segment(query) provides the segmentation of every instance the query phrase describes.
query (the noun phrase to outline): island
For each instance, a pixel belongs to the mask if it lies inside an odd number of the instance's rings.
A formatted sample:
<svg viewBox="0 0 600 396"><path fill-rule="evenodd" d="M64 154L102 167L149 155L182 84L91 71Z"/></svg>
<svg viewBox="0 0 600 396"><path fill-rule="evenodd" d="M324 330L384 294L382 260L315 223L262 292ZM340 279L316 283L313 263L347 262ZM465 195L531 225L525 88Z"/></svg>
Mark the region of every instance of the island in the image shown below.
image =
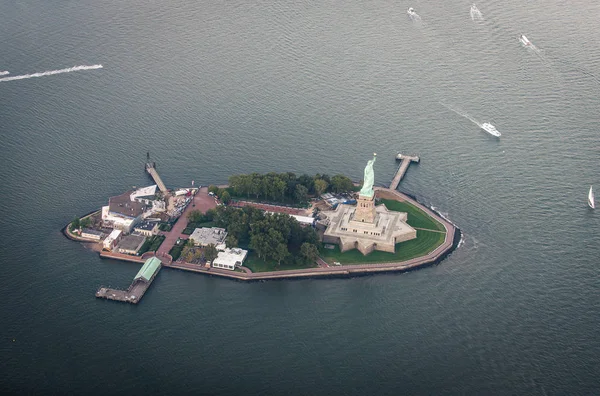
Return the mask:
<svg viewBox="0 0 600 396"><path fill-rule="evenodd" d="M438 263L456 247L460 239L460 230L436 212L396 189L411 162L419 162L419 158L397 154L400 164L389 188L374 185L376 154L367 162L362 183L355 183L344 175L297 176L293 173L232 175L227 185L193 186L172 190L166 187L148 153L144 168L156 184L130 190L118 196L110 197L106 206L80 218L76 218L62 230L69 239L85 243L103 258L140 263L141 267L128 289L99 288L96 297L137 304L162 267L245 281L300 278L346 277L385 272L402 272Z"/></svg>

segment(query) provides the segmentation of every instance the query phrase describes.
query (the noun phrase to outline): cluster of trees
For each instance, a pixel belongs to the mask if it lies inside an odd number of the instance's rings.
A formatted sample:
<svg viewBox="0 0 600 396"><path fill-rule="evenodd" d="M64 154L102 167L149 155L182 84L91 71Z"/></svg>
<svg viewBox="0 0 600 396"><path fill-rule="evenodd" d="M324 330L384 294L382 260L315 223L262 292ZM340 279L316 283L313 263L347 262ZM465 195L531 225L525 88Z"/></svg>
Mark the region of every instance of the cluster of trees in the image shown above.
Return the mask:
<svg viewBox="0 0 600 396"><path fill-rule="evenodd" d="M267 214L257 208L247 207L240 209L224 206L219 206L215 211L213 219L216 225L227 229L228 233L226 244L230 247L240 244L246 244L255 251L260 259L277 261L278 265L289 263L313 263L318 256L319 237L312 227L303 227L292 217L286 214Z"/></svg>
<svg viewBox="0 0 600 396"><path fill-rule="evenodd" d="M298 177L293 173L270 173L263 175L256 173L241 175L234 175L229 178L229 184L236 196L251 196L279 201L290 200L296 202L304 202L308 199L309 195L319 195L331 191L337 193L352 191L354 187L352 181L348 177L341 175L336 175L332 177L325 174L318 174L313 177L305 174ZM223 200L222 196L216 193Z"/></svg>
<svg viewBox="0 0 600 396"><path fill-rule="evenodd" d="M203 248L196 247L192 244L188 243L182 249L180 257L186 262L191 263L204 260L209 261L213 261L217 257L218 253L215 245L211 244Z"/></svg>
<svg viewBox="0 0 600 396"><path fill-rule="evenodd" d="M208 191L211 192L217 196L224 204L228 204L231 200L231 196L227 189L221 188L218 187L214 185L210 185L208 188Z"/></svg>
<svg viewBox="0 0 600 396"><path fill-rule="evenodd" d="M82 228L86 228L90 227L93 223L91 217L92 216L89 216L81 220L79 217L75 217L71 223L70 227L70 231L71 231Z"/></svg>
<svg viewBox="0 0 600 396"><path fill-rule="evenodd" d="M202 223L211 222L213 219L216 212L214 208L209 210L205 212L207 213L202 213L202 211L198 210L193 210L188 213L187 218L190 223Z"/></svg>

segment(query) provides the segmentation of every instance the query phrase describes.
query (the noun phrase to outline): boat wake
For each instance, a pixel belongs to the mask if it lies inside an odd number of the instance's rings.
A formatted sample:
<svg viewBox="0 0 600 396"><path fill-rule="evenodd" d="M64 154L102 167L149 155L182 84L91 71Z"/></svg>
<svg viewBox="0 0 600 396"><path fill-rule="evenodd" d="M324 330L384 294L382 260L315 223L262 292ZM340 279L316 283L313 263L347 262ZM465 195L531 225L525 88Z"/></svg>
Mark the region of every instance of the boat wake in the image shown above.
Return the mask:
<svg viewBox="0 0 600 396"><path fill-rule="evenodd" d="M474 21L482 21L485 19L484 18L481 12L477 7L475 4L473 4L470 9L470 16L473 22Z"/></svg>
<svg viewBox="0 0 600 396"><path fill-rule="evenodd" d="M7 75L11 73L8 71L0 71L0 76Z"/></svg>
<svg viewBox="0 0 600 396"><path fill-rule="evenodd" d="M463 112L452 107L442 102L439 102L440 104L448 109L453 112L469 120L481 128L483 124L478 121L465 112Z"/></svg>
<svg viewBox="0 0 600 396"><path fill-rule="evenodd" d="M443 106L455 113L469 120L485 131L494 136L499 137L501 136L500 132L490 123L486 122L487 123L481 123L475 119L465 112L460 111L442 102L438 102Z"/></svg>
<svg viewBox="0 0 600 396"><path fill-rule="evenodd" d="M67 73L78 71L91 70L100 69L104 67L101 65L91 65L89 66L83 65L62 69L40 72L29 74L13 76L0 78L0 82L4 82L16 80L26 79L46 76L58 74ZM8 72L4 73L8 75Z"/></svg>

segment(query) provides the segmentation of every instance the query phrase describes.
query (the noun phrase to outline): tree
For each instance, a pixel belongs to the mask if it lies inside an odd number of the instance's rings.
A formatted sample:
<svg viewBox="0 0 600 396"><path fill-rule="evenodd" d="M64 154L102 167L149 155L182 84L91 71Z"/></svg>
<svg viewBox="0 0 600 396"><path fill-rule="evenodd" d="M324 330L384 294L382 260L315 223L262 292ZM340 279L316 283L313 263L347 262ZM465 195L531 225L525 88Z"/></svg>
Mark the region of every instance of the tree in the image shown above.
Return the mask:
<svg viewBox="0 0 600 396"><path fill-rule="evenodd" d="M315 193L318 197L319 196L324 192L325 192L328 186L328 184L325 180L321 179L318 179L314 181L314 187Z"/></svg>
<svg viewBox="0 0 600 396"><path fill-rule="evenodd" d="M187 214L187 218L189 222L196 223L203 222L204 220L204 216L200 210L192 210Z"/></svg>
<svg viewBox="0 0 600 396"><path fill-rule="evenodd" d="M238 245L238 239L233 235L228 235L225 242L226 242L226 247L231 248L237 247Z"/></svg>
<svg viewBox="0 0 600 396"><path fill-rule="evenodd" d="M276 260L278 261L278 266L280 266L282 260L285 260L290 254L288 250L287 246L285 243L281 243L276 246L276 247L272 253L272 257Z"/></svg>
<svg viewBox="0 0 600 396"><path fill-rule="evenodd" d="M80 219L79 217L75 217L71 223L70 229L72 230L70 231L81 228L80 227Z"/></svg>
<svg viewBox="0 0 600 396"><path fill-rule="evenodd" d="M333 191L338 192L342 192L351 191L353 187L353 185L352 180L347 177L339 174L334 176L331 179L332 187Z"/></svg>
<svg viewBox="0 0 600 396"><path fill-rule="evenodd" d="M294 197L297 202L304 202L307 200L308 190L305 186L301 184L297 184L295 187Z"/></svg>
<svg viewBox="0 0 600 396"><path fill-rule="evenodd" d="M91 217L90 218L89 216L84 219L80 220L80 227L83 228L87 228L91 226L92 222Z"/></svg>
<svg viewBox="0 0 600 396"><path fill-rule="evenodd" d="M316 260L318 256L318 251L317 246L311 243L306 242L304 243L303 243L300 250L302 255L307 263L314 263Z"/></svg>
<svg viewBox="0 0 600 396"><path fill-rule="evenodd" d="M205 247L204 252L205 259L212 262L217 256L218 254L215 244L210 244Z"/></svg>
<svg viewBox="0 0 600 396"><path fill-rule="evenodd" d="M221 201L225 204L227 204L231 201L231 197L228 191L224 189L220 196Z"/></svg>
<svg viewBox="0 0 600 396"><path fill-rule="evenodd" d="M219 190L219 188L218 187L214 185L210 185L208 188L208 191L213 193L213 194L217 195L217 194Z"/></svg>

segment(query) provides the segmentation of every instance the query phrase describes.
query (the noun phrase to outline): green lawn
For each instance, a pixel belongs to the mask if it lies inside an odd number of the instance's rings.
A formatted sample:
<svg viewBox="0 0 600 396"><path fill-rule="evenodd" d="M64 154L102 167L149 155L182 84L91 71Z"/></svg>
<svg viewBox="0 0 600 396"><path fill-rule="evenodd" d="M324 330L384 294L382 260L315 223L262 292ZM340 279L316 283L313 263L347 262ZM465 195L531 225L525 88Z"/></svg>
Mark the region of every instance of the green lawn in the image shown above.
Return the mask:
<svg viewBox="0 0 600 396"><path fill-rule="evenodd" d="M179 244L176 243L171 249L169 252L173 259L173 261L175 261L179 258L184 247L187 243L191 243L189 241L181 240Z"/></svg>
<svg viewBox="0 0 600 396"><path fill-rule="evenodd" d="M139 253L137 254L141 255L146 252L149 251L157 251L160 246L165 239L165 236L159 235L155 235L151 237L146 239L146 240L140 249Z"/></svg>
<svg viewBox="0 0 600 396"><path fill-rule="evenodd" d="M248 255L243 265L248 268L253 272L281 271L290 270L302 269L315 267L316 265L311 266L309 265L299 265L295 264L291 265L282 264L278 269L277 266L277 262L273 260L266 261L258 257L253 251L249 251Z"/></svg>
<svg viewBox="0 0 600 396"><path fill-rule="evenodd" d="M380 201L386 205L389 210L394 211L407 212L408 214L407 223L412 227L443 231L445 232L443 225L415 206L407 202L400 202L395 200L381 199Z"/></svg>
<svg viewBox="0 0 600 396"><path fill-rule="evenodd" d="M444 241L445 233L421 230L417 230L417 238L396 244L396 253L392 253L375 251L365 256L356 249L341 253L337 244L334 249L321 249L320 253L322 258L330 264L337 261L343 264L356 264L386 262L399 262L425 255L432 251Z"/></svg>

